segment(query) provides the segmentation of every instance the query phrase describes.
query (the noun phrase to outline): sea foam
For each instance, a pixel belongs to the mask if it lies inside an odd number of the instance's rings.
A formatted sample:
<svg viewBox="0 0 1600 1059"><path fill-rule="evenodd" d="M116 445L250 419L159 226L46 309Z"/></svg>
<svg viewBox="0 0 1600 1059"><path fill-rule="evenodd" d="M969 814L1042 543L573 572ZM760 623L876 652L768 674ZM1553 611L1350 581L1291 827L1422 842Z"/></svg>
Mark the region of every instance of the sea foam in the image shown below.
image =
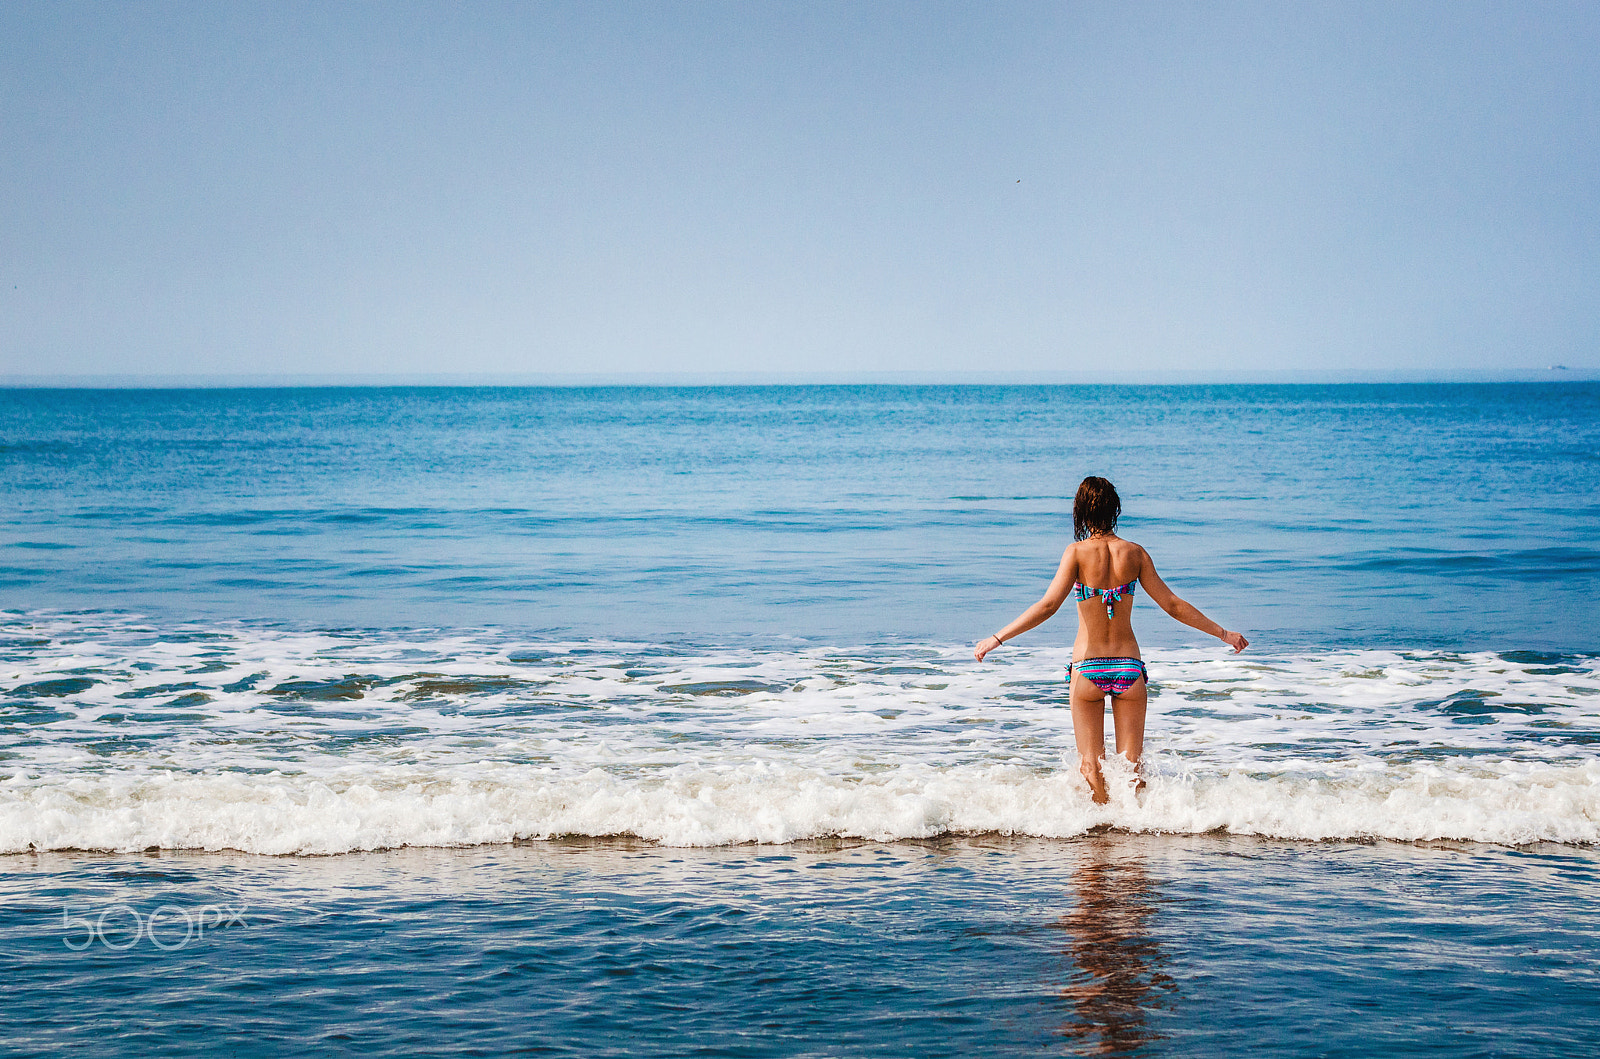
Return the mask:
<svg viewBox="0 0 1600 1059"><path fill-rule="evenodd" d="M6 722L0 778L0 850L228 848L267 854L324 854L412 845L465 845L573 835L629 835L673 845L776 843L830 836L891 840L983 831L1065 838L1099 828L1182 833L1217 831L1291 839L1455 839L1502 843L1600 842L1600 660L1593 656L1346 651L1290 656L1224 656L1201 650L1153 653L1144 790L1121 759L1110 760L1111 804L1094 806L1080 775L1060 677L1065 651L1023 648L977 665L965 647L932 645L781 650L608 643L523 643L498 633L309 632L233 625L161 630L129 620L32 617L11 622L0 672Z"/></svg>

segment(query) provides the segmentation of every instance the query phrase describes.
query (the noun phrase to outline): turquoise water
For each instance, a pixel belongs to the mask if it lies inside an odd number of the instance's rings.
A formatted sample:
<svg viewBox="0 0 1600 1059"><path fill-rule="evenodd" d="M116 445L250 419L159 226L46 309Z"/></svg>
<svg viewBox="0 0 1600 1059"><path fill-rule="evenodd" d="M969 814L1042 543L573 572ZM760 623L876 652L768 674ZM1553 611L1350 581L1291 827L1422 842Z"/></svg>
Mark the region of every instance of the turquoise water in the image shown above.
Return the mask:
<svg viewBox="0 0 1600 1059"><path fill-rule="evenodd" d="M1572 1055L1594 1050L1595 853L1600 827L1600 384L1298 387L909 387L0 391L0 915L10 1051L501 1053L796 1055L1063 1054ZM1090 472L1113 478L1124 495L1124 534L1147 545L1173 588L1253 643L1236 658L1136 598L1136 624L1151 671L1147 791L1113 767L1111 805L1093 806L1080 782L1060 677L1074 631L1065 615L976 665L969 646L1038 597L1070 535L1071 491Z"/></svg>
<svg viewBox="0 0 1600 1059"><path fill-rule="evenodd" d="M1600 384L1482 386L552 389L420 389L0 392L0 498L5 516L0 585L15 608L122 609L166 618L277 619L371 628L500 625L546 632L636 640L813 639L842 643L970 640L1039 591L1059 557L1077 481L1092 471L1117 481L1125 501L1124 534L1146 544L1172 583L1267 645L1590 651L1600 614ZM1187 630L1149 620L1139 630L1152 643L1189 642Z"/></svg>

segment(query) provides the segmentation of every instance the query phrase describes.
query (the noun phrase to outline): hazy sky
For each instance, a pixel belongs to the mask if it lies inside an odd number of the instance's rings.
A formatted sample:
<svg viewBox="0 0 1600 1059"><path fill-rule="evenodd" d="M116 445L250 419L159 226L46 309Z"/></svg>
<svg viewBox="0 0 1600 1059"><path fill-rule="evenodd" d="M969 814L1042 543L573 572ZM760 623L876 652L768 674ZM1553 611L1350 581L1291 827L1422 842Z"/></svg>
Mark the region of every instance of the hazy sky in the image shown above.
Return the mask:
<svg viewBox="0 0 1600 1059"><path fill-rule="evenodd" d="M0 15L0 373L407 373L1488 369L1600 364L1600 4L1582 3L644 3L6 3Z"/></svg>

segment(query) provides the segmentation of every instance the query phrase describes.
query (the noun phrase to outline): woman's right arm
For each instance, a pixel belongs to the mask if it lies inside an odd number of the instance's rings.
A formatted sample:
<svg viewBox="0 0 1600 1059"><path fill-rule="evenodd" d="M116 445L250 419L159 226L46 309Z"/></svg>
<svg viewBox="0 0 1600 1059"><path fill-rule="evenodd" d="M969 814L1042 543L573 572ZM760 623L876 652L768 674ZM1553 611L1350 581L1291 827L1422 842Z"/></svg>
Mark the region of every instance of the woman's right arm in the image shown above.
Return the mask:
<svg viewBox="0 0 1600 1059"><path fill-rule="evenodd" d="M1169 615L1182 623L1223 640L1238 653L1248 647L1248 640L1239 633L1225 629L1207 617L1194 606L1176 595L1159 576L1148 553L1141 548L1142 572L1139 579L1149 597Z"/></svg>
<svg viewBox="0 0 1600 1059"><path fill-rule="evenodd" d="M1041 624L1055 614L1066 599L1077 577L1077 564L1074 549L1069 546L1064 552L1056 574L1043 597L996 633L980 641L974 649L974 658L979 661L1001 644Z"/></svg>

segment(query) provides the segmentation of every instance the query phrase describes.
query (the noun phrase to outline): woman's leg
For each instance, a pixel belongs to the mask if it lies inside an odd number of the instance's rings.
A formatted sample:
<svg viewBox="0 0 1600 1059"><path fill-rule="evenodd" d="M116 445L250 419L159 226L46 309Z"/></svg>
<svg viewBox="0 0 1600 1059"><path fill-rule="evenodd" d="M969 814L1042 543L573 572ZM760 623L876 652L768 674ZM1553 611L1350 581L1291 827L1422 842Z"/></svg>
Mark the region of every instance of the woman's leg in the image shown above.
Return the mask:
<svg viewBox="0 0 1600 1059"><path fill-rule="evenodd" d="M1121 694L1112 699L1112 707L1116 752L1127 758L1138 769L1141 763L1148 698L1146 679L1142 677ZM1141 774L1137 787L1143 788L1144 784Z"/></svg>
<svg viewBox="0 0 1600 1059"><path fill-rule="evenodd" d="M1097 804L1107 804L1109 798L1101 768L1104 750L1105 693L1086 677L1074 671L1069 689L1072 721L1075 739L1080 758L1080 770L1089 784L1093 801ZM1119 734L1122 727L1119 721L1117 728Z"/></svg>

